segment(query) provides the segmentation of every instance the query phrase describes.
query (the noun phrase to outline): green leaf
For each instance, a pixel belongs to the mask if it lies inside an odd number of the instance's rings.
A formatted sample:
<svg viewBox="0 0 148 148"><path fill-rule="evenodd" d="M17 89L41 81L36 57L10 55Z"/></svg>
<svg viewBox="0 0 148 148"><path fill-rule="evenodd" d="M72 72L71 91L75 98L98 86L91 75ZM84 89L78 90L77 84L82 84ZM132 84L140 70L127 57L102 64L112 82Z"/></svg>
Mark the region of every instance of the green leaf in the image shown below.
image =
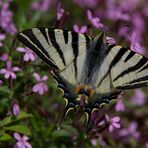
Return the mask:
<svg viewBox="0 0 148 148"><path fill-rule="evenodd" d="M29 128L25 126L19 125L12 125L14 126L4 127L4 130L7 130L20 133L26 135L31 135L31 132Z"/></svg>
<svg viewBox="0 0 148 148"><path fill-rule="evenodd" d="M26 27L29 28L34 27L32 26L36 26L38 20L40 20L42 14L39 10L38 12L34 13L31 18L27 23Z"/></svg>
<svg viewBox="0 0 148 148"><path fill-rule="evenodd" d="M6 133L2 136L0 136L0 141L6 141L12 139L12 137L8 134Z"/></svg>
<svg viewBox="0 0 148 148"><path fill-rule="evenodd" d="M7 96L11 93L10 89L6 86L1 86L0 89L0 95L3 96Z"/></svg>
<svg viewBox="0 0 148 148"><path fill-rule="evenodd" d="M2 129L0 129L0 137L4 135L5 133L6 132Z"/></svg>
<svg viewBox="0 0 148 148"><path fill-rule="evenodd" d="M9 124L23 119L28 118L34 116L31 114L29 114L25 112L19 112L21 113L17 116L14 116L12 115L8 117L6 117L6 118L2 120L1 125L1 126L5 126Z"/></svg>
<svg viewBox="0 0 148 148"><path fill-rule="evenodd" d="M67 137L68 137L72 134L71 133L65 130L61 129L62 130L57 130L52 133L52 136L55 137L64 137L62 136Z"/></svg>

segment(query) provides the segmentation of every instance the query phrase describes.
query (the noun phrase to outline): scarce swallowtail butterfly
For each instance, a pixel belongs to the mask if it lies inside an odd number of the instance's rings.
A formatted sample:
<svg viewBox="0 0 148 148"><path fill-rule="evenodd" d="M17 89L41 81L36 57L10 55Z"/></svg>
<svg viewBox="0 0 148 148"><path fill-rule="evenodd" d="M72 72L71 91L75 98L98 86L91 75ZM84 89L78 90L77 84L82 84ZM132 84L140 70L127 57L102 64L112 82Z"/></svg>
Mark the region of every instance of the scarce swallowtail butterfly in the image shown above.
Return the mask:
<svg viewBox="0 0 148 148"><path fill-rule="evenodd" d="M126 48L116 45L111 45L107 44L106 39L106 34L102 31L96 38L92 38L89 36L71 31L57 29L47 28L33 28L20 32L17 36L18 40L22 42L26 46L35 52L44 62L48 64L49 68L53 70L53 77L57 83L58 87L63 93L63 97L66 101L66 105L64 114L62 120L69 110L74 109L79 105L83 107L84 111L87 115L88 123L94 110L98 110L101 104L105 103L109 103L109 100L116 99L119 94L124 90L128 90L148 86L148 59L145 57Z"/></svg>

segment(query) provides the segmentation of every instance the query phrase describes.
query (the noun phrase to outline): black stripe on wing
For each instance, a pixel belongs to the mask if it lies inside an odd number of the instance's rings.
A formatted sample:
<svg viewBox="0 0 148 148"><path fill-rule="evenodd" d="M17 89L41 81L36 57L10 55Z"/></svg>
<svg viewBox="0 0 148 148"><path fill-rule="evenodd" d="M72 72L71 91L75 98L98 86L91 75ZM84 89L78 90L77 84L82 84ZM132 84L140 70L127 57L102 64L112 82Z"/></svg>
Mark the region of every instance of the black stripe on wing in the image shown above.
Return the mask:
<svg viewBox="0 0 148 148"><path fill-rule="evenodd" d="M116 87L116 88L124 90L128 89L132 89L145 87L148 86L148 82L142 82L144 83L140 82L142 83L132 84L134 85L130 84L132 85L128 84L126 86L126 84L123 86Z"/></svg>
<svg viewBox="0 0 148 148"><path fill-rule="evenodd" d="M134 52L130 52L126 58L125 58L124 62L126 62L132 58L136 53Z"/></svg>
<svg viewBox="0 0 148 148"><path fill-rule="evenodd" d="M108 70L104 75L102 79L100 81L98 85L99 87L103 81L108 75L111 69L121 60L123 55L128 51L124 49L127 49L123 47L122 46L114 58L111 62L111 64L109 66ZM107 56L110 52L108 50L107 53L106 58ZM110 51L111 51L112 48L110 48ZM113 45L113 47L114 47L114 46ZM105 58L104 57L104 59L105 59Z"/></svg>
<svg viewBox="0 0 148 148"><path fill-rule="evenodd" d="M66 63L65 60L64 55L59 45L56 40L55 33L55 29L49 29L48 32L50 39L51 42L53 47L54 47L62 60L63 63L66 67Z"/></svg>
<svg viewBox="0 0 148 148"><path fill-rule="evenodd" d="M63 33L65 44L69 43L68 42L68 31L63 30Z"/></svg>
<svg viewBox="0 0 148 148"><path fill-rule="evenodd" d="M146 66L142 66L144 67L137 72L139 72L144 71L142 70L148 69L148 64L144 65Z"/></svg>
<svg viewBox="0 0 148 148"><path fill-rule="evenodd" d="M74 57L75 57L74 62L75 76L76 79L77 77L77 59L79 52L78 43L79 37L77 33L73 32L72 33L72 46Z"/></svg>
<svg viewBox="0 0 148 148"><path fill-rule="evenodd" d="M46 30L45 29L47 28L39 28L40 31L46 40L49 45L51 46L48 38Z"/></svg>
<svg viewBox="0 0 148 148"><path fill-rule="evenodd" d="M148 75L143 77L142 77L129 82L129 84L131 84L139 82L146 81L147 80L148 82Z"/></svg>
<svg viewBox="0 0 148 148"><path fill-rule="evenodd" d="M142 57L137 64L131 67L130 67L122 72L117 76L115 76L117 77L113 79L113 82L120 78L121 77L122 77L127 74L131 72L135 71L142 67L142 66L148 62L147 58L143 57Z"/></svg>
<svg viewBox="0 0 148 148"><path fill-rule="evenodd" d="M43 47L36 37L31 29L27 30L26 30L22 32L21 32L18 34L17 35L18 40L20 41L26 46L32 50L45 62L52 68L57 69L59 69L54 63L52 59L49 55L48 53Z"/></svg>

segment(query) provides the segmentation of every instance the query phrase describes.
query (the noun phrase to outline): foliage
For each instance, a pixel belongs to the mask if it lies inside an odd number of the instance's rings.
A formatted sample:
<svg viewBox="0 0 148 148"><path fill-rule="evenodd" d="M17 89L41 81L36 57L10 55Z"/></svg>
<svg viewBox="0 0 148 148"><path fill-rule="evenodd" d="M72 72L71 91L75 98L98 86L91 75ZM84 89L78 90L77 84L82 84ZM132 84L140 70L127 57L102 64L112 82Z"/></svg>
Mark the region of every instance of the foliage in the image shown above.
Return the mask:
<svg viewBox="0 0 148 148"><path fill-rule="evenodd" d="M100 108L99 113L95 113L92 119L95 124L90 130L86 132L85 124L86 116L79 110L71 111L64 120L59 131L58 129L58 125L64 109L64 100L53 79L47 66L39 59L32 52L17 41L16 36L18 32L28 28L39 27L51 27L65 29L88 34L91 35L97 35L101 29L108 31L108 42L112 43L116 42L124 46L129 46L130 49L145 55L147 54L146 47L148 47L147 36L148 3L144 0L140 1L128 0L121 1L115 0L69 0L61 2L62 1L42 0L38 1L24 0L0 0L0 75L0 148L11 147L19 143L24 138L26 148L29 142L33 147L43 148L50 147L52 148L81 147L122 147L148 147L148 124L147 115L148 117L147 89L131 91L124 94L116 101L112 101L111 103Z"/></svg>

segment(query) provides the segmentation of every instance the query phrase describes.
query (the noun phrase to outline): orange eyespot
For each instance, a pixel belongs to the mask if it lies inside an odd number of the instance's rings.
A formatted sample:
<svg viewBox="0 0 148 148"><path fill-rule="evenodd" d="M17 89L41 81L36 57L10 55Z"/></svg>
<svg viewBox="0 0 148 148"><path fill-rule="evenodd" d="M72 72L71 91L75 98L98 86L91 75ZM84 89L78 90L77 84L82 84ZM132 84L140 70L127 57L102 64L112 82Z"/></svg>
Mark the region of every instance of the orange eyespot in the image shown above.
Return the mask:
<svg viewBox="0 0 148 148"><path fill-rule="evenodd" d="M79 85L77 85L75 89L75 93L77 94L83 89L85 89L85 85L81 84Z"/></svg>
<svg viewBox="0 0 148 148"><path fill-rule="evenodd" d="M75 93L78 94L83 90L87 92L89 97L91 97L94 93L95 92L93 88L91 86L80 84L81 85L77 85L75 89Z"/></svg>
<svg viewBox="0 0 148 148"><path fill-rule="evenodd" d="M93 88L91 87L90 87L87 89L90 95L90 97L93 96L94 92L95 92Z"/></svg>

